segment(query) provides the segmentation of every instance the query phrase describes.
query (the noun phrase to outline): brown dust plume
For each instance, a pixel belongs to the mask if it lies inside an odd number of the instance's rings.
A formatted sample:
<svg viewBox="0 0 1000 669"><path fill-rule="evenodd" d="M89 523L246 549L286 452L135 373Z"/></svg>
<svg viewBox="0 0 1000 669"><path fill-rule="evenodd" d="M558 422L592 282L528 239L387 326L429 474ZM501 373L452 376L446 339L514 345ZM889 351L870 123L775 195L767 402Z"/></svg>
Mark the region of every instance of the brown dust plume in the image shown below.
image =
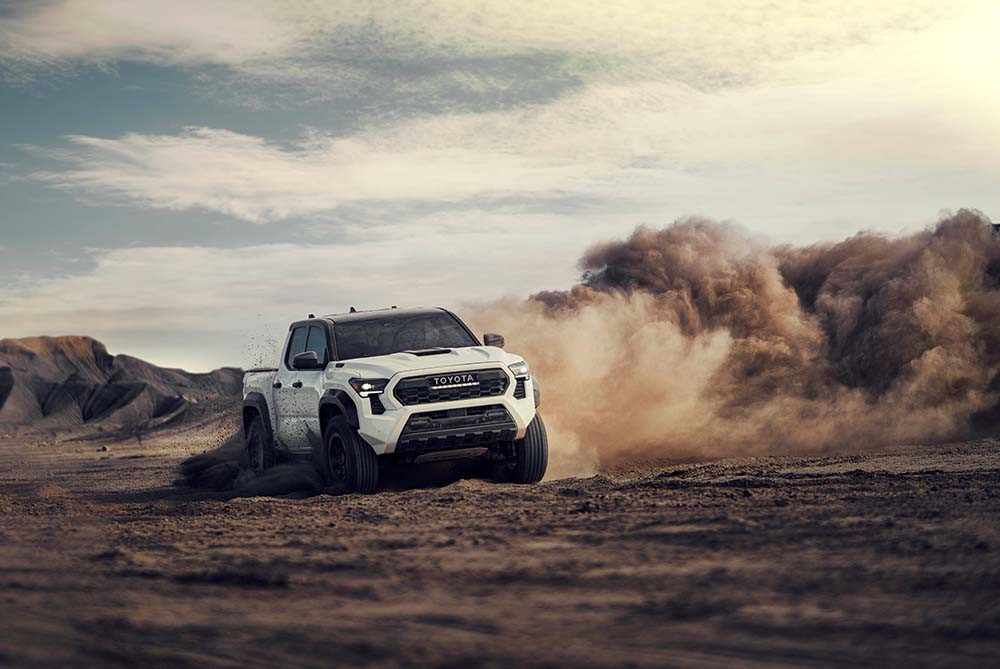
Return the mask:
<svg viewBox="0 0 1000 669"><path fill-rule="evenodd" d="M638 227L628 239L594 246L581 260L582 282L570 290L538 293L526 301L507 300L478 308L471 320L506 335L511 349L525 354L542 386L542 412L549 428L555 476L586 472L624 458L721 456L816 452L844 448L866 449L901 443L932 443L995 432L1000 419L1000 240L986 216L964 209L920 233L898 239L864 232L841 242L802 247L770 246L734 225L698 218L683 219L661 229Z"/></svg>

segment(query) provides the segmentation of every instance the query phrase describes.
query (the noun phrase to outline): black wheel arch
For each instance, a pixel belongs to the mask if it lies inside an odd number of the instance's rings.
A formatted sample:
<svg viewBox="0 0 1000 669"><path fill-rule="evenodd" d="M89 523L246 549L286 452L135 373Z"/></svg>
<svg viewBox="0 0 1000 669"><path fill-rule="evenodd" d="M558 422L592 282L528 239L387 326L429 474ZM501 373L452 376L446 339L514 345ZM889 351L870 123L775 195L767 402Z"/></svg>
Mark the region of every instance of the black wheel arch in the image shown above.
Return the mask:
<svg viewBox="0 0 1000 669"><path fill-rule="evenodd" d="M320 428L320 433L325 434L326 427L331 419L338 416L343 416L352 428L358 428L359 424L357 407L353 399L346 391L338 389L332 389L326 391L320 400L319 406Z"/></svg>
<svg viewBox="0 0 1000 669"><path fill-rule="evenodd" d="M257 392L253 392L246 395L242 404L242 413L243 433L245 438L248 434L250 426L256 416L261 416L266 430L268 439L273 441L274 433L266 400L262 393Z"/></svg>

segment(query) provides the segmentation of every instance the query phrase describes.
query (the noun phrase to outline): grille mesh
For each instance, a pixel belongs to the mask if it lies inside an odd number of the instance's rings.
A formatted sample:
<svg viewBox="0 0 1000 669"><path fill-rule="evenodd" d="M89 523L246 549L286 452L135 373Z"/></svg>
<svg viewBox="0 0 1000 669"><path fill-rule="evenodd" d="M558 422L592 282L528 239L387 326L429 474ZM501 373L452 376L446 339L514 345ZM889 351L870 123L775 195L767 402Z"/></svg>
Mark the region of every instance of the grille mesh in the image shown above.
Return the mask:
<svg viewBox="0 0 1000 669"><path fill-rule="evenodd" d="M509 379L502 371L493 369L469 372L477 377L478 384L448 388L433 388L435 379L445 375L440 374L406 378L400 381L394 389L394 395L400 403L406 406L485 397L494 397L503 395L508 387Z"/></svg>

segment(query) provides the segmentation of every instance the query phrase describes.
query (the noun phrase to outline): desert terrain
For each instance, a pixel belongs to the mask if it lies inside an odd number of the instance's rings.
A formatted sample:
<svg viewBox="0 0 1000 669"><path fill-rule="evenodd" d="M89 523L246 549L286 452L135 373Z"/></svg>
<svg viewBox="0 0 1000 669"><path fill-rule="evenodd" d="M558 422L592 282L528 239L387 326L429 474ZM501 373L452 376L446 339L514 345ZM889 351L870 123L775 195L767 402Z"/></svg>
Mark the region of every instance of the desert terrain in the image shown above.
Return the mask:
<svg viewBox="0 0 1000 669"><path fill-rule="evenodd" d="M218 493L178 481L178 465L187 457L218 447L230 425L195 424L135 437L77 438L9 433L0 444L0 665L23 667L123 666L612 667L996 666L1000 659L1000 446L991 440L822 457L768 457L700 462L658 462L620 467L590 478L554 480L530 488L432 476L433 484L392 485L372 496L330 494L293 475Z"/></svg>

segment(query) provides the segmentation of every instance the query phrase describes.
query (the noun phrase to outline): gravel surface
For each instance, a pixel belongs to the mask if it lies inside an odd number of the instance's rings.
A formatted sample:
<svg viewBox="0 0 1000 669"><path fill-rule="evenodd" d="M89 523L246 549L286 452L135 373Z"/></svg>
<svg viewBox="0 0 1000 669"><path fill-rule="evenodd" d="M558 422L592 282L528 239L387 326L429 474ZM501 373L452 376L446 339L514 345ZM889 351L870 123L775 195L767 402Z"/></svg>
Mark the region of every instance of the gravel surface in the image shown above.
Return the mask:
<svg viewBox="0 0 1000 669"><path fill-rule="evenodd" d="M999 666L1000 650L1000 444L993 441L899 449L881 454L801 458L783 457L624 467L592 478L558 480L527 488L473 480L366 496L319 494L241 497L172 485L180 460L207 447L207 438L184 433L131 442L58 441L7 437L0 446L0 666L185 666L554 667Z"/></svg>

